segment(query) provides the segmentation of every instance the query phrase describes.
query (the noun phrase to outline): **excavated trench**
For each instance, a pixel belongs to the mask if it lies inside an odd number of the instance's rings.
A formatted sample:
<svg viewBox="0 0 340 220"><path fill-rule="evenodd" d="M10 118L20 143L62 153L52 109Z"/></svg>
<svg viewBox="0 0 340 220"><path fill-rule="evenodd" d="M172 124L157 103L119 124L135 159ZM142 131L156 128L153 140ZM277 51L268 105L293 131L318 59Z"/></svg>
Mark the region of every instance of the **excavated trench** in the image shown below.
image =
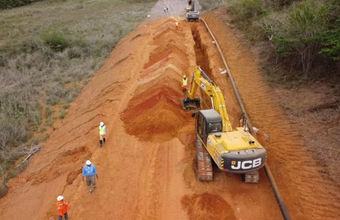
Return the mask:
<svg viewBox="0 0 340 220"><path fill-rule="evenodd" d="M195 42L194 48L195 52L196 60L198 66L200 66L203 71L210 77L211 75L211 71L209 59L206 49L206 46L202 43L201 38L199 27L199 25L195 23L191 24L191 30L193 38ZM211 109L212 105L211 106L211 101L209 95L208 97L200 87L199 91L201 103L201 109Z"/></svg>
<svg viewBox="0 0 340 220"><path fill-rule="evenodd" d="M211 71L212 73L210 66L209 57L206 50L206 47L202 42L199 28L197 24L191 24L191 29L194 41L195 41L195 45L194 46L197 64L198 65L199 65L204 72L209 76L211 76Z"/></svg>

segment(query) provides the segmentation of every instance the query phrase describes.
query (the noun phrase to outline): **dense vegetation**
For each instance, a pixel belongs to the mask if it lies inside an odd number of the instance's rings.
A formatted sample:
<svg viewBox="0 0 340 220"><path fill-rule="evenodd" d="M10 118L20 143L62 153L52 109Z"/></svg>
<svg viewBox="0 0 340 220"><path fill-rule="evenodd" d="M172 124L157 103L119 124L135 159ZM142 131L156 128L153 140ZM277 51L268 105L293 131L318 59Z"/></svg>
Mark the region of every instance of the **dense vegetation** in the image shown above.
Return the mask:
<svg viewBox="0 0 340 220"><path fill-rule="evenodd" d="M87 0L53 0L36 2L27 6L0 11L0 135L0 180L6 181L17 174L18 169L14 169L13 165L27 152L21 146L25 143L30 146L31 142L37 143L49 137L49 132L55 129L54 124L55 120L60 120L64 118L71 101L78 96L81 89L87 84L91 77L98 69L121 38L136 28L146 16L148 11L154 6L156 0L99 0L95 1ZM14 0L0 0L2 5L6 2L17 2ZM0 184L0 197L5 186ZM36 139L31 139L34 132Z"/></svg>
<svg viewBox="0 0 340 220"><path fill-rule="evenodd" d="M202 1L203 7L226 5L231 18L231 22L243 31L249 40L254 43L263 42L268 42L265 48L269 57L267 65L272 66L269 68L273 77L277 79L292 79L297 80L334 78L338 77L340 54L340 1L336 0L242 0L238 1L232 0L220 0L210 4L209 1Z"/></svg>

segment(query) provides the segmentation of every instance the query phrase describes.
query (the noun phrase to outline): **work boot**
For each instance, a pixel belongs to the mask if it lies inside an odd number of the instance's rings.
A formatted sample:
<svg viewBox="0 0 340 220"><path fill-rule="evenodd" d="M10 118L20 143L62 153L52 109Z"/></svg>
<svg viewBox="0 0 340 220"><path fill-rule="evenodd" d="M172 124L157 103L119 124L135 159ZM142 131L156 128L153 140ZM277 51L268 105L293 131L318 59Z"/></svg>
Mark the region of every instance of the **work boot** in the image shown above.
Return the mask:
<svg viewBox="0 0 340 220"><path fill-rule="evenodd" d="M102 147L103 143L101 139L99 142L100 142L100 147Z"/></svg>
<svg viewBox="0 0 340 220"><path fill-rule="evenodd" d="M92 190L89 190L89 194L91 195L92 194Z"/></svg>
<svg viewBox="0 0 340 220"><path fill-rule="evenodd" d="M104 137L103 139L104 145L106 141L106 140Z"/></svg>

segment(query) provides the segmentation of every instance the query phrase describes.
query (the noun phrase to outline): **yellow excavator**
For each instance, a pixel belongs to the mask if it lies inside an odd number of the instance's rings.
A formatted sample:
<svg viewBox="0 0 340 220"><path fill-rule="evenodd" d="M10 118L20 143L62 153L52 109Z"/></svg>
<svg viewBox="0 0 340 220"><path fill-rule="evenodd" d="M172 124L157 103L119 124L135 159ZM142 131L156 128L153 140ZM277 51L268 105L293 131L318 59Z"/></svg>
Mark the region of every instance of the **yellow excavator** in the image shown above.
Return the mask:
<svg viewBox="0 0 340 220"><path fill-rule="evenodd" d="M198 109L198 112L193 114L193 117L196 117L196 146L197 168L197 176L200 181L213 181L213 172L212 159L220 170L232 173L242 174L243 181L250 183L258 183L259 179L259 174L258 170L265 165L267 152L265 148L249 133L249 129L246 125L241 127L237 127L236 130L233 129L229 120L223 95L220 89L207 75L198 65L194 72L189 92L187 98L182 100L182 107L187 110ZM198 88L201 88L211 100L211 109L200 109L201 102L200 98L195 97Z"/></svg>

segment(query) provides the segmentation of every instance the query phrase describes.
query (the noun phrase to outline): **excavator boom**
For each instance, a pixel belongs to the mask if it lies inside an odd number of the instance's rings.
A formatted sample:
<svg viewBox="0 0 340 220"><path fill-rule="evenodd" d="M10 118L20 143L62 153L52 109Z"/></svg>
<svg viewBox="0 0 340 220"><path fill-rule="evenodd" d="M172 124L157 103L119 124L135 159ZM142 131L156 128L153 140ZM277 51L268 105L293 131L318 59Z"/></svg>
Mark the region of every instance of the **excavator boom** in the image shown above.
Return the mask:
<svg viewBox="0 0 340 220"><path fill-rule="evenodd" d="M223 132L229 131L233 130L228 116L223 95L220 89L207 75L198 65L195 70L191 84L191 88L186 99L182 100L182 107L188 110L193 109L193 106L200 109L200 99L195 98L197 90L199 87L211 98L212 109L215 109L221 115L223 123Z"/></svg>

